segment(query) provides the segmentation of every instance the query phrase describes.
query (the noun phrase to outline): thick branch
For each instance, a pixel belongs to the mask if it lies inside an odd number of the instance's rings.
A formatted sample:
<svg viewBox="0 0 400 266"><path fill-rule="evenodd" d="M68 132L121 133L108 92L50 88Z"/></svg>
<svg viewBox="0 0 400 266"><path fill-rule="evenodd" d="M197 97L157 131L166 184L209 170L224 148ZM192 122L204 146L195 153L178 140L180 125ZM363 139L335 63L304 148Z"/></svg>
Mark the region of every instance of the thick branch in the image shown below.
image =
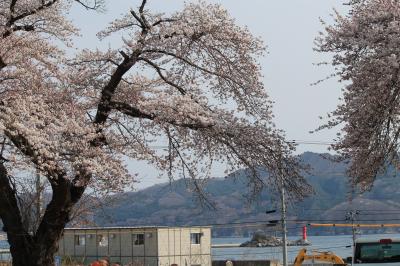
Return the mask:
<svg viewBox="0 0 400 266"><path fill-rule="evenodd" d="M130 57L124 56L123 62L117 67L115 71L112 75L109 82L107 84L103 89L101 93L101 98L98 107L96 115L94 121L95 124L101 124L105 123L111 110L110 103L113 96L115 92L117 87L121 81L124 74L129 71L132 67L137 61L140 54L140 50L136 50Z"/></svg>
<svg viewBox="0 0 400 266"><path fill-rule="evenodd" d="M65 172L62 168L50 169L46 169L47 176L52 188L52 199L48 205L34 237L34 241L22 227L22 220L20 216L20 211L17 204L12 202L15 200L10 196L15 197L9 183L2 175L2 163L0 166L0 216L4 221L2 212L4 209L7 213L15 215L12 218L5 217L18 227L14 227L17 237L22 239L16 239L15 242L10 241L11 245L16 245L16 253L20 252L25 249L25 254L33 254L34 260L37 264L32 263L28 265L51 265L52 257L41 256L44 254L54 254L57 250L58 246L58 242L61 237L64 227L70 220L70 215L74 206L82 196L90 179L90 175L83 171L78 171L77 175L71 182L67 177ZM30 159L34 164L39 165L39 160L28 140L24 136L18 135L12 135L6 132L6 135L16 147ZM7 208L2 205L9 202L13 203ZM13 254L13 258L16 258L17 254ZM29 264L20 264L24 266Z"/></svg>
<svg viewBox="0 0 400 266"><path fill-rule="evenodd" d="M12 28L11 32L20 31L34 31L35 29L36 28L32 25L25 25L19 26L20 25L16 26L12 27Z"/></svg>
<svg viewBox="0 0 400 266"><path fill-rule="evenodd" d="M151 120L155 120L157 117L157 115L153 113L147 113L142 111L137 108L130 105L126 103L116 102L111 102L110 105L112 108L128 116L135 118L142 118ZM162 119L162 121L172 125L175 126L187 128L194 130L204 129L213 127L215 125L213 124L209 124L205 125L200 123L183 123L179 122L174 119Z"/></svg>
<svg viewBox="0 0 400 266"><path fill-rule="evenodd" d="M15 261L18 261L18 251L23 250L28 251L32 243L32 238L28 233L23 226L21 215L16 196L16 191L12 186L9 179L8 175L7 170L2 162L0 162L0 217L4 225L3 229L7 234L10 245L10 250L12 254Z"/></svg>
<svg viewBox="0 0 400 266"><path fill-rule="evenodd" d="M23 242L19 239L15 241L15 245L19 245L18 252L22 249L26 250L25 254L32 254L37 264L32 263L28 265L48 265L52 264L53 256L47 257L41 255L46 254L54 254L57 250L58 246L58 242L61 237L64 227L70 220L70 215L74 206L82 196L91 176L84 171L78 171L78 173L72 181L69 180L64 170L60 167L53 169L46 169L46 174L51 185L53 193L50 203L46 206L46 210L41 221L34 237L34 243L24 243L31 239L26 232L18 228L16 229L19 235L23 234ZM39 165L39 160L28 140L23 136L19 135L15 136L6 132L6 135L17 148L29 158L34 164ZM6 211L10 213L17 213L18 217L13 217L16 221L20 214L20 210L18 209L18 205L14 204ZM4 194L1 190L3 186L0 179L0 215L1 217L2 203L5 202L2 198ZM17 254L13 254L14 259ZM24 266L29 264L20 264Z"/></svg>
<svg viewBox="0 0 400 266"><path fill-rule="evenodd" d="M142 17L138 15L137 15L135 11L131 10L130 12L135 19L139 22L140 26L141 27L143 31L147 31L148 27L148 25L146 25L145 21L143 21Z"/></svg>
<svg viewBox="0 0 400 266"><path fill-rule="evenodd" d="M118 102L111 102L110 104L111 108L116 110L128 116L135 118L144 118L152 120L156 117L154 115L145 113L134 107L126 103Z"/></svg>
<svg viewBox="0 0 400 266"><path fill-rule="evenodd" d="M11 14L13 14L15 10L15 6L17 2L17 0L12 0L10 4L10 10Z"/></svg>
<svg viewBox="0 0 400 266"><path fill-rule="evenodd" d="M27 11L17 16L11 16L11 17L7 23L6 25L8 26L12 26L15 22L31 15L33 15L55 4L55 3L60 0L52 0L39 6L38 8Z"/></svg>
<svg viewBox="0 0 400 266"><path fill-rule="evenodd" d="M57 239L61 236L57 235L53 236L52 234L48 234L48 230L56 231L57 232L61 232L66 224L70 221L69 215L71 214L73 206L77 203L82 196L85 190L86 186L77 186L67 179L62 178L58 180L57 184L53 183L52 186L53 193L52 194L52 198L50 202L47 206L42 220L35 236L42 242L45 243L49 241L53 241L56 236Z"/></svg>
<svg viewBox="0 0 400 266"><path fill-rule="evenodd" d="M147 0L143 0L141 5L139 9L140 17L146 27L146 30L150 28L149 24L144 14L144 8L146 4Z"/></svg>
<svg viewBox="0 0 400 266"><path fill-rule="evenodd" d="M141 7L140 5L139 12L142 14L143 13L145 5L146 5L147 0L142 0Z"/></svg>
<svg viewBox="0 0 400 266"><path fill-rule="evenodd" d="M13 230L18 230L13 233L21 232L25 231L22 224L22 220L20 215L19 208L16 197L16 191L12 186L9 180L8 174L3 162L0 162L0 216L5 226L4 231L9 232L13 232Z"/></svg>
<svg viewBox="0 0 400 266"><path fill-rule="evenodd" d="M139 15L133 10L130 11L130 12L135 19L140 23L140 27L142 28L142 31L147 32L150 27L148 22L144 15L144 8L146 4L147 1L145 0L143 0L141 5L139 8Z"/></svg>
<svg viewBox="0 0 400 266"><path fill-rule="evenodd" d="M27 11L21 14L14 17L12 12L11 11L11 16L9 20L7 21L6 26L10 28L18 21L35 14L45 9L50 7L60 0L53 0L46 3L42 2L42 4L38 8ZM26 28L23 26L18 26L18 29L12 29L8 30L3 33L2 37L5 38L11 35L12 32L16 30L23 30ZM11 3L10 8L10 10L15 8L16 0L13 5L13 3ZM30 29L30 27L27 28Z"/></svg>

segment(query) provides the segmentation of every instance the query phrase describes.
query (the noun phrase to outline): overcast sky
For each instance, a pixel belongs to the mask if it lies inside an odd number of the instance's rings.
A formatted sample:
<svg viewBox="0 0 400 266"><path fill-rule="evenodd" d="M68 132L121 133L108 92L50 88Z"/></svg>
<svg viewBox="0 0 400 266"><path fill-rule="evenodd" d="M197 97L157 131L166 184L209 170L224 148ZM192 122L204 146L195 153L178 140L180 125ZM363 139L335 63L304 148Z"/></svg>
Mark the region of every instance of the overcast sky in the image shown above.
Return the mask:
<svg viewBox="0 0 400 266"><path fill-rule="evenodd" d="M249 0L245 1L235 0L207 0L210 2L221 3L237 21L239 25L246 25L254 35L261 37L268 47L268 55L260 59L263 70L265 86L271 98L275 102L274 109L277 127L286 131L287 139L307 141L332 141L336 133L336 130L327 130L314 134L308 133L322 123L318 118L333 110L337 104L340 96L342 84L333 79L321 83L313 87L310 84L324 78L333 72L331 67L314 66L314 64L329 59L329 55L322 55L313 51L314 39L323 28L320 22L320 18L332 23L331 15L334 7L343 14L346 10L342 0ZM117 38L107 39L101 43L96 39L96 33L105 27L109 22L141 4L139 0L108 0L106 10L103 14L84 12L81 8L73 7L70 17L82 31L82 37L76 40L76 45L80 47L95 48L118 47L119 42ZM180 0L149 0L148 8L160 12L171 12L182 8L184 1ZM142 182L138 187L144 187L158 181L153 178L155 171L141 163L133 163L129 166L133 168L141 167L141 173L145 173L142 177ZM299 153L306 151L325 152L328 146L320 145L301 144L298 148ZM215 176L222 175L223 169L216 169Z"/></svg>

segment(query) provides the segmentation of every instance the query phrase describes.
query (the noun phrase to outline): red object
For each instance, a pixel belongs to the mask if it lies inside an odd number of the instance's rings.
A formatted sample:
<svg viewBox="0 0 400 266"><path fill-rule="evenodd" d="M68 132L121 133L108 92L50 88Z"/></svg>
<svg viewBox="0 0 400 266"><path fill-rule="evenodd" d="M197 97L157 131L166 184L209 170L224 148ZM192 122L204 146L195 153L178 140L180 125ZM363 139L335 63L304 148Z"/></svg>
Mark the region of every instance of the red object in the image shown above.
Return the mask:
<svg viewBox="0 0 400 266"><path fill-rule="evenodd" d="M392 243L392 239L381 239L379 242L382 244L388 244Z"/></svg>
<svg viewBox="0 0 400 266"><path fill-rule="evenodd" d="M305 226L303 226L303 232L302 230L303 234L303 240L306 241L307 239L307 227Z"/></svg>

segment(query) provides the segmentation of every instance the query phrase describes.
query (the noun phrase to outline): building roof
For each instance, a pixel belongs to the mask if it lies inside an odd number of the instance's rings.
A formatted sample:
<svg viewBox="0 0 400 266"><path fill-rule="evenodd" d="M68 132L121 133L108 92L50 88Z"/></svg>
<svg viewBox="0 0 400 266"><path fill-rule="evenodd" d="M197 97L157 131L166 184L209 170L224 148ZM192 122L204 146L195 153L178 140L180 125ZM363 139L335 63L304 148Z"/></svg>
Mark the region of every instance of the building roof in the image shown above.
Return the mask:
<svg viewBox="0 0 400 266"><path fill-rule="evenodd" d="M211 228L211 226L121 226L119 227L89 227L69 228L65 228L65 230L110 230L129 229L166 229L171 228L171 229L190 228Z"/></svg>

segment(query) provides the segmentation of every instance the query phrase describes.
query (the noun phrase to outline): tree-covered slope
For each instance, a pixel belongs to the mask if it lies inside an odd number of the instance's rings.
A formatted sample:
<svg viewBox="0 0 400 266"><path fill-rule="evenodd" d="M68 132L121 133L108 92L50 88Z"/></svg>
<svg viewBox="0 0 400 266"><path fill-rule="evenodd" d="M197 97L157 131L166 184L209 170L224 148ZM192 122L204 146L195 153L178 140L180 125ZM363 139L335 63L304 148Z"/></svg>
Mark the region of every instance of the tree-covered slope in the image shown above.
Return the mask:
<svg viewBox="0 0 400 266"><path fill-rule="evenodd" d="M159 184L137 192L130 192L115 196L111 199L112 204L104 207L101 211L96 211L95 222L100 225L118 225L122 226L153 225L201 225L216 224L214 232L221 235L243 234L255 229L247 226L227 225L221 225L248 222L260 222L279 218L279 212L267 216L264 211L274 209L279 210L280 204L276 193L269 191L264 191L255 201L249 201L245 175L247 171L239 171L236 175L223 178L213 178L208 181L205 187L208 197L215 205L215 209L203 208L191 191L184 180L177 180L167 184ZM307 152L301 155L302 162L311 166L311 170L306 175L308 182L314 187L314 193L300 202L291 202L288 210L289 229L294 234L302 224L314 221L344 221L346 210L360 210L359 221L372 222L378 219L372 215L374 212L382 214L383 220L395 220L400 217L400 189L398 185L399 179L392 174L380 176L372 190L361 195L352 194L348 179L345 173L346 164L333 162L330 155ZM321 230L314 230L315 233L321 233Z"/></svg>

